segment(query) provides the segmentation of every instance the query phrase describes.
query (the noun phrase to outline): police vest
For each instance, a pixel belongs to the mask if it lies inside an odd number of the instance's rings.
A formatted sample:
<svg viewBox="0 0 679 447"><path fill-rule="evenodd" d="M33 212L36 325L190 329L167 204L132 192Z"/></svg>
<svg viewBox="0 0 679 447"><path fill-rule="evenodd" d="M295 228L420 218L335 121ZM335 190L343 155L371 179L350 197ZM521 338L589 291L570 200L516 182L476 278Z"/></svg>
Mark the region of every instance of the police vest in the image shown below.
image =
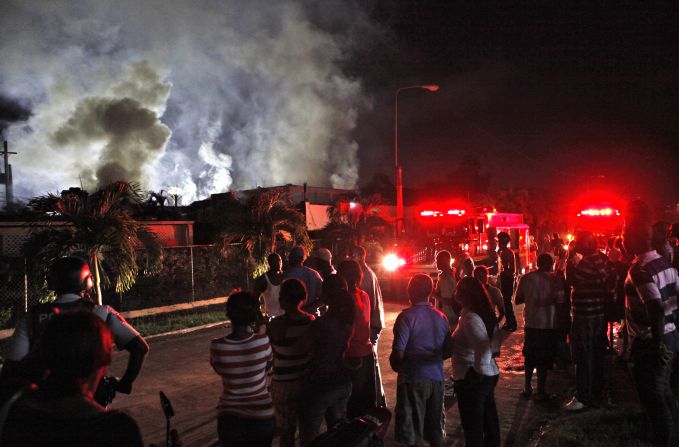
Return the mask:
<svg viewBox="0 0 679 447"><path fill-rule="evenodd" d="M74 301L63 303L55 302L38 304L29 310L29 333L30 351L34 351L36 344L42 335L50 319L57 315L82 311L93 312L95 304L91 301L83 299L79 299Z"/></svg>

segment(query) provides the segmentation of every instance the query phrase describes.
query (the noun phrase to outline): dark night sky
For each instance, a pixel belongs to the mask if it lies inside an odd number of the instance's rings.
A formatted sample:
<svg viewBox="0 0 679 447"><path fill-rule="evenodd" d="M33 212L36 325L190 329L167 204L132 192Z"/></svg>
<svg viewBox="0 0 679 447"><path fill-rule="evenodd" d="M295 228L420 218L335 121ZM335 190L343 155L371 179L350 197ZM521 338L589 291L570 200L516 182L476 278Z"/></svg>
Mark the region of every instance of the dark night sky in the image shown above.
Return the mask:
<svg viewBox="0 0 679 447"><path fill-rule="evenodd" d="M564 5L539 8L534 5L518 7L512 2L379 2L371 7L370 15L384 27L382 39L364 49L348 70L363 78L367 90L375 93L373 109L360 120L357 135L361 148L361 178L364 183L377 171L393 176L393 94L400 85L437 83L442 87L437 94L418 89L399 95L399 149L406 185L415 186L452 170L463 153L476 153L492 176L491 189L509 186L543 186L559 192L582 190L592 176L605 176L605 185L624 197L638 195L651 200L661 197L663 202L675 203L679 193L676 169L679 158L677 117L679 112L679 37L676 2L670 7L638 3L634 7L590 6L585 9Z"/></svg>

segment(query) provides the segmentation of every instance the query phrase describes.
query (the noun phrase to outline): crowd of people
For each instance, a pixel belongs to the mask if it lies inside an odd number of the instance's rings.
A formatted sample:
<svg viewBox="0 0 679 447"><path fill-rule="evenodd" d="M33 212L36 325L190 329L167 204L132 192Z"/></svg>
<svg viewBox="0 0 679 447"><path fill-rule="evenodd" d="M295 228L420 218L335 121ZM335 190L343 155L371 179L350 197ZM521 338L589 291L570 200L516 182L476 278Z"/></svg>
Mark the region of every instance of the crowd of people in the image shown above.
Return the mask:
<svg viewBox="0 0 679 447"><path fill-rule="evenodd" d="M443 250L436 255L437 279L418 273L408 280L407 293L411 305L400 312L394 324L389 366L397 373L396 402L386 402L376 349L385 326L383 297L377 277L367 264L365 248L357 246L334 267L330 250L316 249L309 260L303 246L292 248L283 271L283 260L276 252L268 257L269 270L255 281L253 290L230 294L225 310L231 326L227 334L210 342L210 363L223 384L217 406L217 435L224 446L271 446L277 436L280 447L312 446L323 430L390 404L395 411L395 441L407 445L445 446L445 397L455 395L466 446L500 446L501 436L495 390L501 374L497 363L504 335L517 329L514 305L523 305L524 340L523 347L525 384L520 396L542 402L555 399L548 388L548 371L574 364L576 394L563 405L564 410L577 412L607 404L606 358L612 348L614 334L623 337L622 354L633 363L632 375L642 406L646 409L654 444L668 446L679 444L679 409L671 386L679 347L677 318L679 227L651 221L649 208L640 201L630 203L622 236L603 243L592 233L580 230L568 245L557 236L535 252L535 270L521 273L507 233L497 234L497 248L484 266L467 259L454 269L451 253ZM78 258L59 258L50 269L48 283L58 296L54 302L33 307L18 324L1 374L0 445L143 445L139 429L132 417L109 409L97 397L114 345L129 352L128 368L121 379L108 382L115 392L130 393L149 348L145 341L115 310L86 299L93 282L88 265ZM444 360L451 358L453 375L444 374ZM537 390L533 390L533 374L537 374Z"/></svg>

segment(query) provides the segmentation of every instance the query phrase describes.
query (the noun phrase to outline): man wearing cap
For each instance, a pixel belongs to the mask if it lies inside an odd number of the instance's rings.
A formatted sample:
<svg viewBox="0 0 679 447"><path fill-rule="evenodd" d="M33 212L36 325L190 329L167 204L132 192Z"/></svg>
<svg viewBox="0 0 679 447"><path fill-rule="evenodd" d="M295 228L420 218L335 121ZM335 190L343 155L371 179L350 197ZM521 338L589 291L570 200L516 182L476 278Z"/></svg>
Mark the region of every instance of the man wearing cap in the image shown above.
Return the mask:
<svg viewBox="0 0 679 447"><path fill-rule="evenodd" d="M302 246L295 246L291 251L288 260L288 269L284 272L283 280L292 279L297 279L304 283L307 293L307 300L302 309L311 313L315 313L320 305L320 293L323 280L320 274L314 269L304 266L303 264L307 257L306 249Z"/></svg>
<svg viewBox="0 0 679 447"><path fill-rule="evenodd" d="M319 272L323 280L327 279L331 275L336 274L336 271L332 263L332 253L326 248L321 247L314 249L309 260L306 264L309 267Z"/></svg>

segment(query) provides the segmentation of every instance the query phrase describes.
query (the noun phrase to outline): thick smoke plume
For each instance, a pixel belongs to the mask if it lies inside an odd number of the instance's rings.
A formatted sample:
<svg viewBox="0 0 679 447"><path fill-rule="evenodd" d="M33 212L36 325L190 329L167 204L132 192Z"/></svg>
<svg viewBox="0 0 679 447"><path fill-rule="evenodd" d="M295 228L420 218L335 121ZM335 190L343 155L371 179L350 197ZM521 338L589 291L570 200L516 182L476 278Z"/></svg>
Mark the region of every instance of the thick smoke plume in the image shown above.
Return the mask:
<svg viewBox="0 0 679 447"><path fill-rule="evenodd" d="M19 154L14 160L16 192L24 197L83 183L86 187L120 178L140 182L149 189L180 188L185 202L226 190L292 183L354 188L358 177L357 145L351 137L359 111L370 104L363 97L359 82L344 75L340 68L364 19L347 1L328 2L323 13L308 10L302 1L240 1L127 0L49 1L5 0L0 7L0 23L5 35L0 51L0 95L32 106L20 126L9 122L6 135ZM333 23L331 34L317 25L343 16L341 24Z"/></svg>
<svg viewBox="0 0 679 447"><path fill-rule="evenodd" d="M5 129L11 124L26 121L30 116L30 110L26 107L14 100L10 98L0 95L0 138L4 133Z"/></svg>

